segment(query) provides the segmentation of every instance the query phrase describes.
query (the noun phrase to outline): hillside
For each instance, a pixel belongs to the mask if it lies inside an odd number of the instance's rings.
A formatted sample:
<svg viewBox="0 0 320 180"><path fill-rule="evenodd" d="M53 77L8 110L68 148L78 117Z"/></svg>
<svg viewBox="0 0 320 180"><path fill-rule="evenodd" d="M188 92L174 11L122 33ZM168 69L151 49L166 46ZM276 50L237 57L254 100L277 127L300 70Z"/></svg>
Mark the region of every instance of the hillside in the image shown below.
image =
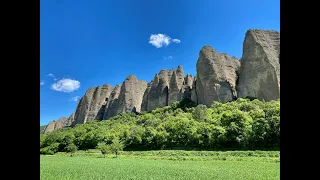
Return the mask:
<svg viewBox="0 0 320 180"><path fill-rule="evenodd" d="M243 55L240 60L225 53L220 53L210 46L204 46L200 51L198 60L196 66L197 73L195 77L190 74L185 74L182 66L169 70L163 69L158 73L156 73L152 81L148 83L144 80L140 80L134 75L129 75L122 84L117 85L113 87L107 84L101 86L89 88L79 102L73 114L68 117L63 117L56 121L52 121L45 127L44 134L61 128L70 126L74 127L79 124L84 124L94 120L103 120L108 119L122 113L139 112L150 112L155 109L171 105L172 102L179 101L185 98L190 99L196 104L202 104L210 107L213 101L217 101L223 103L235 100L239 98L254 98L267 101L276 100L280 98L280 32L269 30L248 30L245 36L243 47Z"/></svg>
<svg viewBox="0 0 320 180"><path fill-rule="evenodd" d="M40 141L40 153L45 154L52 154L59 151L68 151L69 146L75 146L80 150L94 149L99 142L112 143L114 139L119 139L125 146L125 150L136 149L202 149L239 149L280 148L280 100L266 102L239 98L235 101L224 103L220 103L215 100L209 108L204 105L197 105L190 100L186 99L179 102L175 102L170 106L155 109L150 113L144 113L140 114L132 113L125 113L112 117L107 121L91 121L85 124L79 124L72 128L63 128L41 136Z"/></svg>
<svg viewBox="0 0 320 180"><path fill-rule="evenodd" d="M42 126L40 126L40 134L43 134L44 128L45 130L46 125Z"/></svg>

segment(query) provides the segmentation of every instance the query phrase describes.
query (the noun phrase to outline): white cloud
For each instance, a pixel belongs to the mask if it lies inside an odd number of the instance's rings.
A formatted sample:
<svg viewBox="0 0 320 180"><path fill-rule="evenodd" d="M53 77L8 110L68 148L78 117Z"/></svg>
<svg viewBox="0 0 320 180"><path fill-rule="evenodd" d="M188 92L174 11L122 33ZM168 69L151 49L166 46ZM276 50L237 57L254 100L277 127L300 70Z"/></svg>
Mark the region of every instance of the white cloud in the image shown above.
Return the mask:
<svg viewBox="0 0 320 180"><path fill-rule="evenodd" d="M69 100L73 101L78 102L78 101L80 98L80 96L77 96L73 97Z"/></svg>
<svg viewBox="0 0 320 180"><path fill-rule="evenodd" d="M171 42L178 43L182 42L178 39L170 39L172 38L164 34L151 34L150 38L149 39L149 43L156 47L156 48L160 48L164 46L168 46Z"/></svg>
<svg viewBox="0 0 320 180"><path fill-rule="evenodd" d="M176 43L180 43L181 41L178 39L172 39L172 42Z"/></svg>
<svg viewBox="0 0 320 180"><path fill-rule="evenodd" d="M66 79L62 79L55 83L51 85L51 89L56 91L65 92L69 92L67 93L72 92L78 90L80 87L80 83L79 81L67 78Z"/></svg>
<svg viewBox="0 0 320 180"><path fill-rule="evenodd" d="M164 57L165 60L170 59L172 59L172 56L171 56Z"/></svg>
<svg viewBox="0 0 320 180"><path fill-rule="evenodd" d="M55 81L59 79L54 78L54 82Z"/></svg>
<svg viewBox="0 0 320 180"><path fill-rule="evenodd" d="M40 81L40 86L44 85L44 81Z"/></svg>
<svg viewBox="0 0 320 180"><path fill-rule="evenodd" d="M48 76L52 77L56 77L51 73L49 73Z"/></svg>

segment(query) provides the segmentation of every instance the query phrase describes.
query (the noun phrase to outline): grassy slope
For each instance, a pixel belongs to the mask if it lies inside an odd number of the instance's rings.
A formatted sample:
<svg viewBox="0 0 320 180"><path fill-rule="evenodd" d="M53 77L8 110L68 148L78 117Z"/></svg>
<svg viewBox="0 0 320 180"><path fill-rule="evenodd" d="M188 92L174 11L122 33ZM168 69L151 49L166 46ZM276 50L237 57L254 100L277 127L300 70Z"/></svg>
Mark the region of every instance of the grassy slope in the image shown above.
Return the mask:
<svg viewBox="0 0 320 180"><path fill-rule="evenodd" d="M89 152L77 152L74 157L63 156L63 153L52 156L40 156L40 177L47 180L56 179L75 179L79 180L84 179L170 179L258 179L280 179L280 162L273 160L278 157L279 152L256 151L246 152L241 151L223 152L208 152L195 151L191 152L183 151L156 151L134 152L122 152L118 158L112 158L113 154L105 158L99 158L96 151ZM221 156L226 157L221 160L212 158ZM172 160L167 158L177 157ZM185 159L180 157L189 157ZM90 156L90 154L95 156Z"/></svg>

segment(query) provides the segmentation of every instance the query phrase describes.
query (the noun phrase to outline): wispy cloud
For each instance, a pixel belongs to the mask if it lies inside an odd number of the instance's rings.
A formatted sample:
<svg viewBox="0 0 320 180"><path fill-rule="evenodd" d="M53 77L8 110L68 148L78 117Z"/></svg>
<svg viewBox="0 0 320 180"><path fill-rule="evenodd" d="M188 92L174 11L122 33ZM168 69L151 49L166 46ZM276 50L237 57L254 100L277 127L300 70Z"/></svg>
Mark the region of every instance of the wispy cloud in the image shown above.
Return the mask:
<svg viewBox="0 0 320 180"><path fill-rule="evenodd" d="M166 56L168 57L165 56L164 58L165 60L170 59L172 59L172 56Z"/></svg>
<svg viewBox="0 0 320 180"><path fill-rule="evenodd" d="M44 81L40 81L40 86L44 85Z"/></svg>
<svg viewBox="0 0 320 180"><path fill-rule="evenodd" d="M56 78L54 78L54 81L59 80Z"/></svg>
<svg viewBox="0 0 320 180"><path fill-rule="evenodd" d="M149 43L156 47L156 48L160 48L164 46L168 46L171 42L175 43L179 43L182 42L178 39L171 39L171 37L164 34L151 34L151 36L149 38Z"/></svg>
<svg viewBox="0 0 320 180"><path fill-rule="evenodd" d="M178 39L172 39L172 42L176 43L180 43L182 41Z"/></svg>
<svg viewBox="0 0 320 180"><path fill-rule="evenodd" d="M78 102L78 101L80 98L80 96L76 96L74 97L73 97L69 100L72 101Z"/></svg>
<svg viewBox="0 0 320 180"><path fill-rule="evenodd" d="M51 89L57 91L61 92L65 92L69 93L77 90L80 88L80 82L77 80L75 80L68 78L64 79L62 79L55 83L51 85Z"/></svg>
<svg viewBox="0 0 320 180"><path fill-rule="evenodd" d="M48 76L52 77L56 77L51 73L49 73Z"/></svg>

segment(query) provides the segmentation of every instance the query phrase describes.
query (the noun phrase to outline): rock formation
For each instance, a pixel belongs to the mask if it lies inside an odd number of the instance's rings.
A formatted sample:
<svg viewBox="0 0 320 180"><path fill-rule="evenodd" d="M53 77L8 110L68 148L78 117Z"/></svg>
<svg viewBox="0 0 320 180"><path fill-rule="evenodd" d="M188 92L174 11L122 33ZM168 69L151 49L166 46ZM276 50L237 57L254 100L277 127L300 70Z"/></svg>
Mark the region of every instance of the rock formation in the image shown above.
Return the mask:
<svg viewBox="0 0 320 180"><path fill-rule="evenodd" d="M121 87L121 85L116 85L112 92L111 93L109 99L108 97L108 101L105 107L104 114L102 119L108 119L110 117L114 116L116 114L116 110L118 99L120 93Z"/></svg>
<svg viewBox="0 0 320 180"><path fill-rule="evenodd" d="M197 98L198 104L203 104L211 107L212 102L215 101L226 102L235 99L237 95L236 90L236 81L238 77L237 72L240 68L240 63L238 59L234 57L231 58L230 56L224 53L219 53L214 49L210 46L204 46L201 50L199 56L196 67L197 71L197 80L196 84Z"/></svg>
<svg viewBox="0 0 320 180"><path fill-rule="evenodd" d="M127 113L130 112L140 112L144 93L147 88L147 82L143 80L139 81L136 77L135 75L130 75L130 76L126 78L121 87L121 88L117 104L115 110L115 114L119 114L123 112Z"/></svg>
<svg viewBox="0 0 320 180"><path fill-rule="evenodd" d="M109 97L113 89L110 85L106 84L105 85L97 87L89 88L85 94L80 100L75 113L75 119L74 123L77 124L83 124L91 120L102 120L105 110L105 106L107 103Z"/></svg>
<svg viewBox="0 0 320 180"><path fill-rule="evenodd" d="M61 128L70 126L74 120L74 113L72 113L69 118L63 117L59 119L56 121L54 120L49 123L44 129L43 134L46 134L53 131Z"/></svg>
<svg viewBox="0 0 320 180"><path fill-rule="evenodd" d="M168 99L167 101L168 91L169 82L168 79L168 74L172 74L170 73L168 73L167 70L163 69L158 73L160 74L156 74L153 80L152 87L151 85L150 91L148 95L147 107L147 111L150 111L159 107L163 107L168 105Z"/></svg>
<svg viewBox="0 0 320 180"><path fill-rule="evenodd" d="M252 30L248 30L243 45L243 54L240 65L240 60L225 53L219 53L210 46L205 46L201 49L196 66L197 73L193 78L191 74L184 75L184 71L180 64L175 71L172 67L169 71L163 69L155 75L152 81L148 83L143 80L138 80L135 75L131 75L126 78L122 85L118 85L113 88L107 84L99 87L89 88L79 102L75 112L68 118L63 117L56 121L51 122L45 127L44 134L63 127L86 123L91 120L104 120L124 112L138 112L145 111L149 112L155 109L169 105L173 102L182 100L184 98L189 98L197 104L203 104L210 106L213 101L227 102L235 99L239 97L245 98L250 97L267 100L272 100L280 98L280 33L275 31Z"/></svg>
<svg viewBox="0 0 320 180"><path fill-rule="evenodd" d="M267 100L265 101L274 100L280 98L280 33L275 31L265 30L249 30L246 34L244 43L243 44L243 55L241 59L241 68L239 77L238 90L238 96L243 98L250 97L257 98L261 100Z"/></svg>

